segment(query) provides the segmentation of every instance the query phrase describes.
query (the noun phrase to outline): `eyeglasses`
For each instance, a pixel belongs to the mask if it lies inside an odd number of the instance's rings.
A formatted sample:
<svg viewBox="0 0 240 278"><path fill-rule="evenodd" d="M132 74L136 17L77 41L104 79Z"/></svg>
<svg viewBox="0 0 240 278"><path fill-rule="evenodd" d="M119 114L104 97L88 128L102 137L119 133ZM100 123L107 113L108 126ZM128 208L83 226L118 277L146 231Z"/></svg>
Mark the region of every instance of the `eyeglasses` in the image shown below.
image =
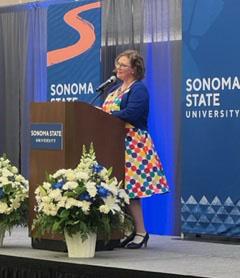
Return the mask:
<svg viewBox="0 0 240 278"><path fill-rule="evenodd" d="M115 66L117 68L129 68L132 66L124 64L120 63L116 63Z"/></svg>

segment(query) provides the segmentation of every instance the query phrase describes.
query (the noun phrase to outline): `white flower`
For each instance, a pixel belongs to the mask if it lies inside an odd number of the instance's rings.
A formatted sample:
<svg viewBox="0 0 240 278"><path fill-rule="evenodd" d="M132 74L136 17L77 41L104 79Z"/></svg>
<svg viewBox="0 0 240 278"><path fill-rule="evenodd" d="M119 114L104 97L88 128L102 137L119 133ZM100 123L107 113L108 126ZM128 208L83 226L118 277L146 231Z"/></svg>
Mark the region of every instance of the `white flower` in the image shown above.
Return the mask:
<svg viewBox="0 0 240 278"><path fill-rule="evenodd" d="M80 180L84 180L84 181L88 180L89 176L86 172L77 171L76 174L77 179Z"/></svg>
<svg viewBox="0 0 240 278"><path fill-rule="evenodd" d="M8 207L6 210L5 214L8 215L14 210L13 207Z"/></svg>
<svg viewBox="0 0 240 278"><path fill-rule="evenodd" d="M108 183L101 182L101 186L103 187L114 194L115 195L117 195L118 189L115 184L115 182L110 183L112 184L106 184Z"/></svg>
<svg viewBox="0 0 240 278"><path fill-rule="evenodd" d="M70 182L66 182L63 186L62 188L65 190L69 190L68 189L72 190L78 187L78 183L73 181L68 181Z"/></svg>
<svg viewBox="0 0 240 278"><path fill-rule="evenodd" d="M24 180L24 182L23 182L25 186L25 187L29 188L29 181L28 180Z"/></svg>
<svg viewBox="0 0 240 278"><path fill-rule="evenodd" d="M120 206L118 205L117 200L116 198L110 195L106 198L104 198L105 205L114 213L117 211L120 212L121 210Z"/></svg>
<svg viewBox="0 0 240 278"><path fill-rule="evenodd" d="M59 170L52 175L52 177L56 179L57 178L65 174L66 170L65 169L61 169Z"/></svg>
<svg viewBox="0 0 240 278"><path fill-rule="evenodd" d="M0 212L1 214L5 214L6 213L8 209L8 205L5 203L0 201Z"/></svg>
<svg viewBox="0 0 240 278"><path fill-rule="evenodd" d="M95 182L90 182L90 181L86 183L86 187L88 194L89 192L90 197L95 197L97 193L96 184Z"/></svg>
<svg viewBox="0 0 240 278"><path fill-rule="evenodd" d="M53 205L55 204L49 203L51 204L45 204L45 205L42 210L46 215L56 216L55 215L57 214L58 210L57 206Z"/></svg>
<svg viewBox="0 0 240 278"><path fill-rule="evenodd" d="M71 207L76 206L76 205L78 201L73 198L68 198L66 201L65 207L66 209L70 209Z"/></svg>
<svg viewBox="0 0 240 278"><path fill-rule="evenodd" d="M124 201L126 204L130 204L129 196L128 195L124 189L119 189L119 197L124 200Z"/></svg>
<svg viewBox="0 0 240 278"><path fill-rule="evenodd" d="M37 204L36 211L41 212L43 209L45 205L44 203L40 202L37 201Z"/></svg>
<svg viewBox="0 0 240 278"><path fill-rule="evenodd" d="M22 190L26 190L25 187L24 188L20 182L16 182L15 180L15 184L14 182L16 188L22 187L21 188Z"/></svg>
<svg viewBox="0 0 240 278"><path fill-rule="evenodd" d="M17 190L18 187L16 183L11 181L11 182L8 183L11 185L12 189L16 190L15 189Z"/></svg>
<svg viewBox="0 0 240 278"><path fill-rule="evenodd" d="M0 177L0 187L4 186L5 185L10 183L7 177Z"/></svg>
<svg viewBox="0 0 240 278"><path fill-rule="evenodd" d="M68 181L75 181L76 180L76 176L73 170L72 169L68 169L65 174L66 177Z"/></svg>
<svg viewBox="0 0 240 278"><path fill-rule="evenodd" d="M57 206L58 208L62 208L60 207L64 208L66 204L66 201L68 197L64 196L58 201Z"/></svg>
<svg viewBox="0 0 240 278"><path fill-rule="evenodd" d="M61 192L61 190L59 189L54 189L56 190L52 190L49 194L49 196L50 198L55 200L56 201L60 201L62 197Z"/></svg>
<svg viewBox="0 0 240 278"><path fill-rule="evenodd" d="M40 205L42 201L41 196L40 198L37 194L35 197L35 198L38 205Z"/></svg>
<svg viewBox="0 0 240 278"><path fill-rule="evenodd" d="M13 176L13 173L12 173L7 169L4 168L2 171L2 176L4 177L8 177Z"/></svg>
<svg viewBox="0 0 240 278"><path fill-rule="evenodd" d="M88 213L89 212L91 203L84 200L85 201L78 201L81 203L79 205L84 213Z"/></svg>
<svg viewBox="0 0 240 278"><path fill-rule="evenodd" d="M90 169L95 162L96 164L96 162L94 158L88 158L90 157L83 159L82 158L78 166L76 167L79 169L88 169L86 168Z"/></svg>
<svg viewBox="0 0 240 278"><path fill-rule="evenodd" d="M112 178L111 181L110 186L113 186L118 187L118 181L116 177Z"/></svg>
<svg viewBox="0 0 240 278"><path fill-rule="evenodd" d="M17 175L15 178L16 181L18 182L22 182L22 176L21 175Z"/></svg>
<svg viewBox="0 0 240 278"><path fill-rule="evenodd" d="M51 202L51 198L48 196L43 196L42 199L43 203L50 203Z"/></svg>
<svg viewBox="0 0 240 278"><path fill-rule="evenodd" d="M42 197L47 196L47 192L45 190L42 186L38 186L35 191L35 194L40 197Z"/></svg>
<svg viewBox="0 0 240 278"><path fill-rule="evenodd" d="M7 159L6 159L2 161L2 166L5 167L9 165L10 161Z"/></svg>
<svg viewBox="0 0 240 278"><path fill-rule="evenodd" d="M12 204L12 206L14 210L20 207L21 203L21 198L17 198L17 197L14 199L10 200Z"/></svg>
<svg viewBox="0 0 240 278"><path fill-rule="evenodd" d="M51 184L48 182L43 182L43 183L42 187L47 190L50 190L51 188Z"/></svg>
<svg viewBox="0 0 240 278"><path fill-rule="evenodd" d="M110 212L110 208L106 205L101 205L99 208L99 210L101 213L108 214Z"/></svg>
<svg viewBox="0 0 240 278"><path fill-rule="evenodd" d="M99 176L101 177L105 180L108 180L108 172L106 168L104 168L100 171Z"/></svg>
<svg viewBox="0 0 240 278"><path fill-rule="evenodd" d="M17 174L18 173L18 169L14 166L11 167L11 171L13 174Z"/></svg>
<svg viewBox="0 0 240 278"><path fill-rule="evenodd" d="M22 175L19 174L15 176L15 180L18 182L24 182L22 183L26 182L26 181Z"/></svg>

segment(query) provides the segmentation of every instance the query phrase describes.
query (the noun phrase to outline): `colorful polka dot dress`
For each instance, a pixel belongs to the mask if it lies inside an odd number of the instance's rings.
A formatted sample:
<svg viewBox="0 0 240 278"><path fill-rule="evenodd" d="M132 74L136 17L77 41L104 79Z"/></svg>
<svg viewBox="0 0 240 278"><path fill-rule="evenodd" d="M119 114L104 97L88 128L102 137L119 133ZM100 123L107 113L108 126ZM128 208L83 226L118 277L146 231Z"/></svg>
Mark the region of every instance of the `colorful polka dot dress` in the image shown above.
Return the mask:
<svg viewBox="0 0 240 278"><path fill-rule="evenodd" d="M169 191L168 186L162 165L156 152L151 138L149 134L146 130L142 130L134 127L129 124L126 124L127 133L125 139L125 188L128 194L131 199L152 196L153 194L157 194L164 193ZM124 94L129 91L122 92L122 93L117 90L108 95L102 107L103 111L109 113L112 111L119 111L120 109L121 100Z"/></svg>

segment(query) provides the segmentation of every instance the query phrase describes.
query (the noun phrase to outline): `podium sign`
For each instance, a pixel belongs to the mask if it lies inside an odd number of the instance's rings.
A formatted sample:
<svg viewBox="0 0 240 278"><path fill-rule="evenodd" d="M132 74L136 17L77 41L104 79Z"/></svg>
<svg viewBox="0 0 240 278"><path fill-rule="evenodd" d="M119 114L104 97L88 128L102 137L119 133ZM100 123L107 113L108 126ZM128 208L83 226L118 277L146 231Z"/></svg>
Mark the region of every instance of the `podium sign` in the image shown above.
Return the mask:
<svg viewBox="0 0 240 278"><path fill-rule="evenodd" d="M57 150L61 150L63 147L63 125L58 123L35 123L31 125L30 133L31 139L31 149L40 149Z"/></svg>

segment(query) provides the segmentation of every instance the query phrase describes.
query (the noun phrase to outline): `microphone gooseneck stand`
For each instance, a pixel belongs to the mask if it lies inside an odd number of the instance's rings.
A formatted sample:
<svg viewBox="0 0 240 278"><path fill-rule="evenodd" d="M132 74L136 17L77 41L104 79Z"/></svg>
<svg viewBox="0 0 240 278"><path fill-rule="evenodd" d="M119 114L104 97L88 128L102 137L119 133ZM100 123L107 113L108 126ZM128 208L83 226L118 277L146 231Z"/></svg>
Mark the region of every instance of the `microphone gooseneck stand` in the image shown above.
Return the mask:
<svg viewBox="0 0 240 278"><path fill-rule="evenodd" d="M117 79L115 76L111 76L113 77L110 77L107 81L102 84L95 90L98 94L93 98L89 104L93 105L95 101L107 91L105 90L112 86L109 85L114 85L116 83Z"/></svg>
<svg viewBox="0 0 240 278"><path fill-rule="evenodd" d="M105 91L103 88L91 101L91 102L88 104L93 105L97 99L105 93Z"/></svg>

